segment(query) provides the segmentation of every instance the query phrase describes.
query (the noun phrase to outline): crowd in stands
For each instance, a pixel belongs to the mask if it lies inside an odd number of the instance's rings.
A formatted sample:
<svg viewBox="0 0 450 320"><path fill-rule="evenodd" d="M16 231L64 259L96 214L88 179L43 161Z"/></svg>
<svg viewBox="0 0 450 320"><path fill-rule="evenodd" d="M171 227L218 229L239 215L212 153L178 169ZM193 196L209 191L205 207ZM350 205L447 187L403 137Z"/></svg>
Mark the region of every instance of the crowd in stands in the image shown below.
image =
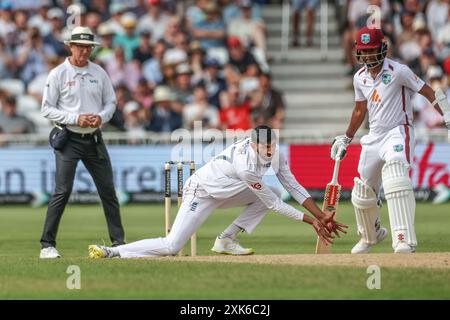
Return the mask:
<svg viewBox="0 0 450 320"><path fill-rule="evenodd" d="M381 8L381 27L388 40L389 47L388 56L407 65L434 89L441 87L450 100L450 0L405 0L401 1L373 0L353 0L345 1L337 0L340 29L342 35L342 43L345 53L345 60L349 67L349 75L353 75L360 67L357 63L354 52L354 39L357 29L366 26L371 14L367 14L367 6L374 5ZM417 93L414 100L415 126L421 128L436 128L443 127L443 120L427 100Z"/></svg>
<svg viewBox="0 0 450 320"><path fill-rule="evenodd" d="M164 0L102 0L80 1L54 0L0 0L0 133L30 133L42 131L50 126L40 114L40 106L47 76L50 70L64 61L70 53L63 41L70 37L71 25L79 24L89 27L102 45L93 49L91 60L104 68L110 76L116 93L117 109L111 121L103 127L105 131L131 132L135 137L148 132L170 132L179 128L192 129L198 120L203 128L230 129L247 129L260 124L268 124L276 128L282 128L285 107L281 93L272 87L266 47L266 28L261 16L261 7L267 0L204 0L186 1Z"/></svg>

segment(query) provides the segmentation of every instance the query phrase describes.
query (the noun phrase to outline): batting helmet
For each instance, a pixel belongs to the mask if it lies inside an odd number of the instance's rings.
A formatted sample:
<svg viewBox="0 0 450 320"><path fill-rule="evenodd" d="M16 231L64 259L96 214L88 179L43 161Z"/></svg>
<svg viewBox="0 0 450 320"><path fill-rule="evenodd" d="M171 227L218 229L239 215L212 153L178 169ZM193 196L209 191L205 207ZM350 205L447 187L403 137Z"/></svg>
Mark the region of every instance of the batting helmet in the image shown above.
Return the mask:
<svg viewBox="0 0 450 320"><path fill-rule="evenodd" d="M355 44L356 50L356 57L359 63L364 64L370 69L374 68L381 64L384 60L386 56L388 46L384 36L380 29L364 27L358 31L356 38ZM370 54L366 54L361 51L370 50L373 49L379 49L377 53ZM373 61L367 61L367 59L371 60ZM373 57L375 59L369 59Z"/></svg>

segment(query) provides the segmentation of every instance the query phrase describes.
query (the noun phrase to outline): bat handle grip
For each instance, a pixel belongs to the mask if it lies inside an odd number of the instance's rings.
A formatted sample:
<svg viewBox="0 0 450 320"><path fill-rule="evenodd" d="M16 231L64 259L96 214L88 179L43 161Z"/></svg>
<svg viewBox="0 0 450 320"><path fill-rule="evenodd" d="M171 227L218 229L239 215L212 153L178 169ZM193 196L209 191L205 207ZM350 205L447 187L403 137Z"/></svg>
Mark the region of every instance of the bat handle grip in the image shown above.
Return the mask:
<svg viewBox="0 0 450 320"><path fill-rule="evenodd" d="M338 177L340 164L341 160L340 159L336 159L335 162L333 175L332 182L333 184L337 184L338 182Z"/></svg>

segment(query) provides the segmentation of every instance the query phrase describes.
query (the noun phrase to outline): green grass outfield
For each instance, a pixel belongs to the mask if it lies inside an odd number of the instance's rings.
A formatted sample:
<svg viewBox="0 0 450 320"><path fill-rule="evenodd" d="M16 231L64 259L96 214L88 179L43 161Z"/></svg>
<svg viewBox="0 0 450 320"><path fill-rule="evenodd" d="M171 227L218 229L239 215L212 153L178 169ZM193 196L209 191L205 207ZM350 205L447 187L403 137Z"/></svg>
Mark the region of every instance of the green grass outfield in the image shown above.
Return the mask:
<svg viewBox="0 0 450 320"><path fill-rule="evenodd" d="M42 229L46 208L35 209L23 206L0 206L0 299L254 299L258 300L267 299L450 299L450 268L381 267L381 290L369 290L366 286L368 275L366 266L322 266L210 262L197 262L172 258L154 259L132 259L88 260L87 255L87 245L95 243L109 242L106 225L100 205L89 206L69 205L63 217L58 234L58 248L64 258L50 261L38 259L40 247L39 240ZM257 255L292 254L314 254L316 238L311 227L301 222L297 222L271 212L252 235L242 234L240 238L242 245L255 248ZM419 243L418 252L441 252L450 251L450 204L436 205L419 203L416 212L416 227ZM122 208L122 217L126 233L127 242L163 235L164 212L162 205L130 205ZM198 232L198 254L204 256L213 254L210 250L215 237L238 215L240 209L219 210L210 217ZM349 234L336 242L333 251L337 253L348 253L357 239L353 210L349 203L343 203L338 213L338 220L349 225ZM81 290L70 290L66 288L67 268L71 265L78 265L81 271ZM373 253L392 253L390 237L374 248ZM385 205L382 210L383 225L388 227L387 210Z"/></svg>

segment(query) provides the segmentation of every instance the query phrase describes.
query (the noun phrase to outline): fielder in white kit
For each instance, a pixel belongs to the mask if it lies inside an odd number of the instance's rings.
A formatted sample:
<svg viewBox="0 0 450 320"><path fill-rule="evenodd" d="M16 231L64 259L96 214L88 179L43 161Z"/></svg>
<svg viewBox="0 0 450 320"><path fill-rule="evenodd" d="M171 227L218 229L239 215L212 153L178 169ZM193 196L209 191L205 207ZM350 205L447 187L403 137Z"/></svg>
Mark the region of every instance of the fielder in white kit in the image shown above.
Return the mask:
<svg viewBox="0 0 450 320"><path fill-rule="evenodd" d="M387 44L381 30L366 27L358 31L356 41L357 59L365 65L354 75L355 105L351 120L345 135L335 137L331 150L331 159L344 158L347 148L363 121L368 111L369 133L361 138L362 149L358 169L360 178L355 177L352 198L360 240L352 249L351 253L368 253L372 246L383 240L387 235L387 230L381 226L379 192L382 184L387 201L392 239L392 246L395 253L411 253L416 251L417 242L414 225L415 215L415 200L412 183L409 174L415 144L414 140L413 113L411 98L417 92L427 98L444 118L450 136L450 110L447 99L442 91L434 91L411 71L407 66L386 58Z"/></svg>
<svg viewBox="0 0 450 320"><path fill-rule="evenodd" d="M242 255L253 254L253 249L242 247L236 240L238 233L244 231L250 234L263 219L269 211L273 210L292 219L302 221L312 225L318 236L328 243L332 243L333 233L339 236L338 231L345 233L346 226L335 221L333 212L322 212L312 199L306 190L296 181L289 168L285 157L279 152L275 135L272 129L266 126L259 126L252 130L251 137L239 141L230 146L193 174L185 183L183 200L171 230L167 237L147 239L112 248L98 245L89 245L89 257L94 258L108 258L117 257L126 258L153 257L175 255L182 249L189 239L205 221L215 209L246 206L245 210L216 239L212 251L223 254ZM282 184L294 198L316 217L314 219L281 200L279 191L264 184L261 179L271 166Z"/></svg>

